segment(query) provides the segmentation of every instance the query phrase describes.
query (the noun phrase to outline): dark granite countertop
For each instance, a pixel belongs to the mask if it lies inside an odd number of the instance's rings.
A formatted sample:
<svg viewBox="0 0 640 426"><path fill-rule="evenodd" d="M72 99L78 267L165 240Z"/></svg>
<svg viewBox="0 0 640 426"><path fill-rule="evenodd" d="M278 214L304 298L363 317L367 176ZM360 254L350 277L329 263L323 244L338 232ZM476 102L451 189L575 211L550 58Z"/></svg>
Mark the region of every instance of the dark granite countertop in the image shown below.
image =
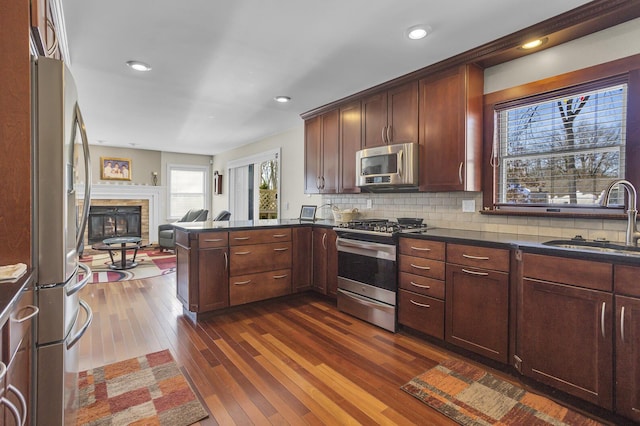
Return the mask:
<svg viewBox="0 0 640 426"><path fill-rule="evenodd" d="M217 231L226 231L239 230L256 229L272 227L285 227L308 226L335 227L335 222L331 220L301 221L298 219L264 219L262 220L230 221L215 221L209 220L201 222L178 222L171 224L179 229L195 233Z"/></svg>
<svg viewBox="0 0 640 426"><path fill-rule="evenodd" d="M14 280L0 282L0 327L2 327L9 318L9 316L20 298L22 291L27 287L33 284L34 275L32 270L28 270L25 274Z"/></svg>

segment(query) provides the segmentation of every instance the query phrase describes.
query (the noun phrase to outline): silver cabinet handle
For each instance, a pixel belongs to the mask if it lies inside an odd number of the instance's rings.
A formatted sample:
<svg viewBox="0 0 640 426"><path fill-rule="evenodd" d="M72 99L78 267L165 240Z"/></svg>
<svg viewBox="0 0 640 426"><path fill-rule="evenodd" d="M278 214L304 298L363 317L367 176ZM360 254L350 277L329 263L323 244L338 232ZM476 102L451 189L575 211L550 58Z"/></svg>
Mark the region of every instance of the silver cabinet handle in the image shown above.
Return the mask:
<svg viewBox="0 0 640 426"><path fill-rule="evenodd" d="M39 308L36 306L32 305L28 305L19 311L22 311L28 308L32 310L32 312L21 318L16 318L12 316L11 320L17 323L22 323L34 317L39 314Z"/></svg>
<svg viewBox="0 0 640 426"><path fill-rule="evenodd" d="M281 275L275 275L274 274L273 279L280 279L285 278L289 275L288 274L285 274Z"/></svg>
<svg viewBox="0 0 640 426"><path fill-rule="evenodd" d="M282 248L275 248L272 250L277 251L287 251L288 249L288 247L284 247Z"/></svg>
<svg viewBox="0 0 640 426"><path fill-rule="evenodd" d="M245 280L247 281L234 282L234 285L246 285L252 282L252 280Z"/></svg>
<svg viewBox="0 0 640 426"><path fill-rule="evenodd" d="M275 234L274 233L273 238L283 238L287 236L286 234Z"/></svg>
<svg viewBox="0 0 640 426"><path fill-rule="evenodd" d="M386 132L387 144L391 144L392 142L391 136L390 130L391 132L391 125L388 125L386 129Z"/></svg>
<svg viewBox="0 0 640 426"><path fill-rule="evenodd" d="M5 363L0 361L0 381L2 381L7 372L7 368L5 364L3 364Z"/></svg>
<svg viewBox="0 0 640 426"><path fill-rule="evenodd" d="M463 257L468 259L477 260L490 260L490 258L485 256L476 256L464 254L462 254Z"/></svg>
<svg viewBox="0 0 640 426"><path fill-rule="evenodd" d="M460 161L459 170L459 183L462 184L463 184L463 178L462 174L463 164L465 163L461 162Z"/></svg>
<svg viewBox="0 0 640 426"><path fill-rule="evenodd" d="M381 137L383 144L387 144L386 140L385 139L385 132L386 126L384 126L381 131Z"/></svg>
<svg viewBox="0 0 640 426"><path fill-rule="evenodd" d="M18 399L20 403L22 409L23 417L17 417L21 420L17 424L24 426L26 421L27 415L27 404L25 399L21 392L12 384L8 385L7 390L14 393Z"/></svg>
<svg viewBox="0 0 640 426"><path fill-rule="evenodd" d="M422 251L431 251L431 249L430 248L422 247L418 247L410 246L411 250Z"/></svg>
<svg viewBox="0 0 640 426"><path fill-rule="evenodd" d="M463 268L462 271L465 273L473 275L482 276L487 276L490 274L487 272L480 272L468 270Z"/></svg>
<svg viewBox="0 0 640 426"><path fill-rule="evenodd" d="M422 266L413 264L410 264L411 267L423 270L429 270L432 268L427 266Z"/></svg>
<svg viewBox="0 0 640 426"><path fill-rule="evenodd" d="M321 178L322 185L321 183L321 189L325 189L325 178L323 175Z"/></svg>
<svg viewBox="0 0 640 426"><path fill-rule="evenodd" d="M425 289L429 289L432 287L428 285L421 285L411 281L410 284L416 287Z"/></svg>
<svg viewBox="0 0 640 426"><path fill-rule="evenodd" d="M243 240L248 240L251 238L249 237L234 237L234 240L240 241Z"/></svg>
<svg viewBox="0 0 640 426"><path fill-rule="evenodd" d="M239 252L233 253L236 255L247 255L251 253L251 251L245 251L243 252Z"/></svg>
<svg viewBox="0 0 640 426"><path fill-rule="evenodd" d="M322 240L322 244L324 249L327 250L327 246L326 241L327 237L327 233L324 233L323 236Z"/></svg>
<svg viewBox="0 0 640 426"><path fill-rule="evenodd" d="M223 239L204 239L205 242L219 242L223 241Z"/></svg>
<svg viewBox="0 0 640 426"><path fill-rule="evenodd" d="M426 304L423 304L415 301L411 299L410 298L410 302L415 305L418 306L426 308L430 308L430 305Z"/></svg>
<svg viewBox="0 0 640 426"><path fill-rule="evenodd" d="M624 344L625 338L624 328L625 314L625 308L623 305L621 309L620 322L620 326L621 340Z"/></svg>
<svg viewBox="0 0 640 426"><path fill-rule="evenodd" d="M602 302L601 317L600 321L601 323L601 333L603 338L606 338L605 325L605 314L606 302Z"/></svg>
<svg viewBox="0 0 640 426"><path fill-rule="evenodd" d="M224 258L225 264L224 262L225 268L225 270L228 270L228 255L226 251L224 253Z"/></svg>

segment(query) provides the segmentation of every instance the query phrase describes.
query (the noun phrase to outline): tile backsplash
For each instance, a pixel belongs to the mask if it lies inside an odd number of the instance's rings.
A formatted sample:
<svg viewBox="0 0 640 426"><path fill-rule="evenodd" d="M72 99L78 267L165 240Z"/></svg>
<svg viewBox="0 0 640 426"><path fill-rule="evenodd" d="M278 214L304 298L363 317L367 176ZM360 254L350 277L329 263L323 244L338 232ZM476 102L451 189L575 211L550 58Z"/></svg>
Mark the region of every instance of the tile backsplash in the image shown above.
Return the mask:
<svg viewBox="0 0 640 426"><path fill-rule="evenodd" d="M625 241L626 221L605 219L574 219L483 215L478 212L482 207L482 192L450 192L448 193L409 193L387 194L342 194L324 195L321 202L334 205L341 209L357 208L361 217L393 219L399 217L422 217L428 226L457 229L545 236L553 238L569 238L580 235L588 239L605 238L611 241ZM325 206L318 209L317 217L332 218L331 207ZM476 204L473 212L463 212L463 200L468 207L471 200ZM366 208L369 200L372 208Z"/></svg>

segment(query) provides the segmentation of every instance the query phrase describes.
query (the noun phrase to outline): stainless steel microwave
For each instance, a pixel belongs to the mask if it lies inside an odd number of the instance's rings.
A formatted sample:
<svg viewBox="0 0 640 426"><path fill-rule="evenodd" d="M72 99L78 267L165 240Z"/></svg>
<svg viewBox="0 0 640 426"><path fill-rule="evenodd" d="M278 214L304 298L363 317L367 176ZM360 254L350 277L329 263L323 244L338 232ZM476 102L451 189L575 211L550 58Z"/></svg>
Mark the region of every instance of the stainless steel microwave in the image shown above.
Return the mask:
<svg viewBox="0 0 640 426"><path fill-rule="evenodd" d="M356 183L363 191L376 192L407 191L417 191L419 184L418 166L419 162L419 145L415 143L404 143L359 150L356 154Z"/></svg>

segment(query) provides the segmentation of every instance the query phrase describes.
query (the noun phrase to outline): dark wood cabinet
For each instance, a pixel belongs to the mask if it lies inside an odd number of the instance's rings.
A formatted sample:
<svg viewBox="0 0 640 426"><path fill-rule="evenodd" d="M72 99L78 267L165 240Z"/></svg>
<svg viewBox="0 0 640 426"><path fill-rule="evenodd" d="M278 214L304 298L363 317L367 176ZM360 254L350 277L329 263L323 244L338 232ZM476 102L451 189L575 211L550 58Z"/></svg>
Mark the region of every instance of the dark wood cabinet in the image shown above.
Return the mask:
<svg viewBox="0 0 640 426"><path fill-rule="evenodd" d="M522 262L523 278L520 284L518 305L517 358L522 373L539 381L608 409L613 409L613 353L614 313L612 289L613 266L609 263L528 253L524 253Z"/></svg>
<svg viewBox="0 0 640 426"><path fill-rule="evenodd" d="M339 146L339 110L337 109L305 121L305 193L337 193L339 164L338 160Z"/></svg>
<svg viewBox="0 0 640 426"><path fill-rule="evenodd" d="M313 233L313 289L319 293L332 296L337 298L337 255L336 240L337 236L336 232L328 228L314 228Z"/></svg>
<svg viewBox="0 0 640 426"><path fill-rule="evenodd" d="M339 169L339 176L338 193L359 193L360 189L356 184L356 152L361 149L361 101L356 101L340 107L340 111L339 160L340 164Z"/></svg>
<svg viewBox="0 0 640 426"><path fill-rule="evenodd" d="M308 226L292 228L292 244L293 248L292 259L292 291L295 293L311 289L312 285L312 228Z"/></svg>
<svg viewBox="0 0 640 426"><path fill-rule="evenodd" d="M463 65L419 81L419 102L420 106L419 123L420 163L420 191L481 191L483 80L483 70L473 65Z"/></svg>
<svg viewBox="0 0 640 426"><path fill-rule="evenodd" d="M508 362L509 323L509 272L509 250L453 244L447 244L445 340L451 343L503 363Z"/></svg>
<svg viewBox="0 0 640 426"><path fill-rule="evenodd" d="M615 411L635 421L640 423L640 286L638 286L638 278L640 274L640 267L621 265L616 265L614 272L614 283L615 291L624 295L616 294L615 299L616 316L615 347L616 358L615 367Z"/></svg>
<svg viewBox="0 0 640 426"><path fill-rule="evenodd" d="M418 83L414 81L367 97L362 100L362 148L368 148L396 143L413 142L418 142Z"/></svg>

